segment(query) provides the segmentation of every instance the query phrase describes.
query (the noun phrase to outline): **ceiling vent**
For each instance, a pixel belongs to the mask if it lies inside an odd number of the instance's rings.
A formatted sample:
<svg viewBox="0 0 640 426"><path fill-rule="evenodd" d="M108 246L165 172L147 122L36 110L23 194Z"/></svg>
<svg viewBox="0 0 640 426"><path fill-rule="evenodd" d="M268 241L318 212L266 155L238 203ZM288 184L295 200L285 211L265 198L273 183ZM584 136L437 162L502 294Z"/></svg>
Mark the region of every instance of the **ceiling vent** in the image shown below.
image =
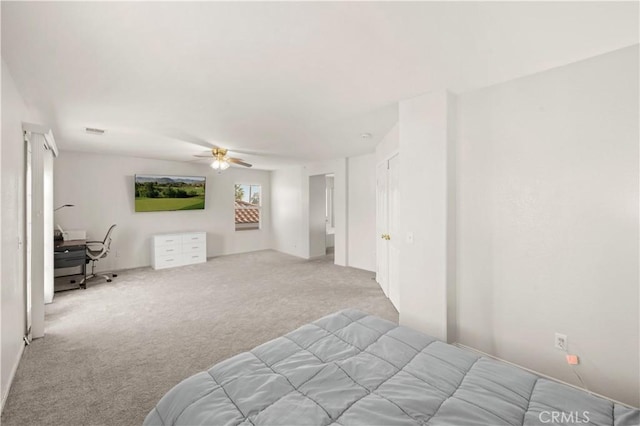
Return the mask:
<svg viewBox="0 0 640 426"><path fill-rule="evenodd" d="M92 128L88 127L84 129L87 133L97 135L103 135L105 132L105 130L96 128Z"/></svg>

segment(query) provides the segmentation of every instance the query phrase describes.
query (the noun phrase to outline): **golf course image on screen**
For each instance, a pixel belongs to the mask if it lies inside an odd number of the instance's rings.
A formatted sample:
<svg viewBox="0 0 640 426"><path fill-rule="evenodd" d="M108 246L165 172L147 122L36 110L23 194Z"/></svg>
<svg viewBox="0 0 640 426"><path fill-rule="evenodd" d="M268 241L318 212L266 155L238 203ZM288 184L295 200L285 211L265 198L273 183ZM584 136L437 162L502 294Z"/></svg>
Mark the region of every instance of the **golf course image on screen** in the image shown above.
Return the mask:
<svg viewBox="0 0 640 426"><path fill-rule="evenodd" d="M135 175L135 212L165 211L188 210L197 210L205 208L205 192L206 177L190 176L150 175Z"/></svg>

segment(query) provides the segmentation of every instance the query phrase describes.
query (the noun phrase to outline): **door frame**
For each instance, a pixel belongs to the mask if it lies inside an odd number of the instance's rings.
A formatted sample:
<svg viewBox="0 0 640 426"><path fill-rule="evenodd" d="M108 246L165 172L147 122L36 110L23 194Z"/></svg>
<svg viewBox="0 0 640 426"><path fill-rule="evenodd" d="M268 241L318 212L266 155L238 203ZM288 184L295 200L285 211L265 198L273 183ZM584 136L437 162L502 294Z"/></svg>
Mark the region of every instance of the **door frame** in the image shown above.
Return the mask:
<svg viewBox="0 0 640 426"><path fill-rule="evenodd" d="M24 132L24 147L25 151L24 162L25 160L24 168L25 177L24 188L24 216L24 242L23 246L24 254L24 274L25 318L25 337L27 342L32 341L32 289L31 270L32 256L31 254L32 246L32 179L33 175L32 170L32 146L29 133Z"/></svg>
<svg viewBox="0 0 640 426"><path fill-rule="evenodd" d="M25 268L30 265L28 273L30 277L30 282L23 282L25 297L25 339L28 343L32 338L44 337L45 332L44 310L45 298L45 283L53 286L53 236L52 232L53 210L53 197L48 201L44 195L45 187L44 173L48 173L53 188L53 166L45 171L44 162L44 155L50 155L55 159L59 153L53 134L50 128L36 124L22 123L24 141L30 143L31 207L27 214L26 193L26 182L25 187L25 240L29 235L29 240L25 244ZM32 216L30 234L26 231L28 215ZM33 262L35 252L40 262ZM47 227L45 222L51 219L51 227ZM50 262L43 260L45 256L51 256ZM45 209L52 215L44 214ZM30 295L29 301L26 296L29 291ZM24 160L26 164L27 158L25 153ZM52 235L44 235L50 231Z"/></svg>

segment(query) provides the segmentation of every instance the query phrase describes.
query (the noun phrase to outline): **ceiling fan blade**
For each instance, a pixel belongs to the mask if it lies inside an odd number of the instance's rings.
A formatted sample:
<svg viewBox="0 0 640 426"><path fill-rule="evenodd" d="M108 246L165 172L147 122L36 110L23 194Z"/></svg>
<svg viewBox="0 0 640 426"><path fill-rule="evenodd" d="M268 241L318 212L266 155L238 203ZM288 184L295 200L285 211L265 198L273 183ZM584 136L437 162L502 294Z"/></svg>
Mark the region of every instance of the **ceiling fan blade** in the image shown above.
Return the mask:
<svg viewBox="0 0 640 426"><path fill-rule="evenodd" d="M205 148L211 149L217 147L216 145L207 141L206 140L178 129L162 129L159 133L171 138L196 145Z"/></svg>
<svg viewBox="0 0 640 426"><path fill-rule="evenodd" d="M193 155L194 157L205 158L212 158L214 157L210 154L208 155Z"/></svg>
<svg viewBox="0 0 640 426"><path fill-rule="evenodd" d="M234 158L230 158L227 160L231 163L239 165L246 167L252 167L252 164L247 163L241 160L241 159Z"/></svg>

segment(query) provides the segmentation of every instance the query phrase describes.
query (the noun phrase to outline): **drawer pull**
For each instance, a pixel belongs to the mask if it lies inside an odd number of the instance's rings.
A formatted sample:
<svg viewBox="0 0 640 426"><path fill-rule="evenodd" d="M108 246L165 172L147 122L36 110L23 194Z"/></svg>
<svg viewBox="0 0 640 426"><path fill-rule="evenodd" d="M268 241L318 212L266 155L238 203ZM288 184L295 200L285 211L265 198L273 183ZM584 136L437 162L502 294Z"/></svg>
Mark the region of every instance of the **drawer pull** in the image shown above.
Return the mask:
<svg viewBox="0 0 640 426"><path fill-rule="evenodd" d="M166 240L166 242L173 242L173 240Z"/></svg>
<svg viewBox="0 0 640 426"><path fill-rule="evenodd" d="M175 259L166 259L167 262L170 262L174 260Z"/></svg>
<svg viewBox="0 0 640 426"><path fill-rule="evenodd" d="M170 252L174 250L175 249L166 249L167 252Z"/></svg>

